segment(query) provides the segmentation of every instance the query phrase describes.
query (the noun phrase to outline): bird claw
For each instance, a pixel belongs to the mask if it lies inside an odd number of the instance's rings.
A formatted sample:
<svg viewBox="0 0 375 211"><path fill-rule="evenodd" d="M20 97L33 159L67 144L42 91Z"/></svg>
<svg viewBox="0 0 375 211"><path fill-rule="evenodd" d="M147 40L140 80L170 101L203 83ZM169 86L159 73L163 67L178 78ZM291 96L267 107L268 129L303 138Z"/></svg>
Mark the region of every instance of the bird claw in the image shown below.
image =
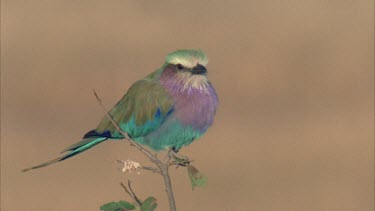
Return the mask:
<svg viewBox="0 0 375 211"><path fill-rule="evenodd" d="M181 166L185 167L189 165L191 161L188 157L181 155L178 154L172 150L169 151L169 156L173 159L171 163L171 165L176 165L177 167Z"/></svg>

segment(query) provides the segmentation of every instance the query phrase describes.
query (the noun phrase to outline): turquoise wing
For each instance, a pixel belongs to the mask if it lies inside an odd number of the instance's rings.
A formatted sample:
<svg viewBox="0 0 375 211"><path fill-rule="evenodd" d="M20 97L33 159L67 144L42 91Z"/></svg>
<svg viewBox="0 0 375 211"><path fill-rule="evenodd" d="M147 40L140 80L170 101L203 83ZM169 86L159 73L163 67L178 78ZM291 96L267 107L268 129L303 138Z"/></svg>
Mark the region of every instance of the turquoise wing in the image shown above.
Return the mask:
<svg viewBox="0 0 375 211"><path fill-rule="evenodd" d="M161 85L157 81L146 79L135 82L120 101L113 107L109 113L118 124L120 128L129 134L133 138L143 137L160 127L168 116L173 112L173 99ZM110 133L111 138L123 138L114 126L107 116L105 116L96 129L97 134L101 134Z"/></svg>

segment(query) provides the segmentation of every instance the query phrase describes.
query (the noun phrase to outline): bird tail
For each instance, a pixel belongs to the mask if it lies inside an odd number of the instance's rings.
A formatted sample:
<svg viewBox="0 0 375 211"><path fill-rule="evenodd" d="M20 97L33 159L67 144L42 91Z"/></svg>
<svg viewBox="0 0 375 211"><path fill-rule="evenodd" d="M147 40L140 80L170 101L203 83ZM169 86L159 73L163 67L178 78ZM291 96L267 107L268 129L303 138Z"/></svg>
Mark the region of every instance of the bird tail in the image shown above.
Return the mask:
<svg viewBox="0 0 375 211"><path fill-rule="evenodd" d="M24 172L35 169L47 166L54 163L61 161L76 155L91 148L92 147L108 139L108 137L94 137L90 138L85 138L79 142L70 146L61 152L68 152L68 153L64 155L54 159L38 165L28 168L21 170Z"/></svg>

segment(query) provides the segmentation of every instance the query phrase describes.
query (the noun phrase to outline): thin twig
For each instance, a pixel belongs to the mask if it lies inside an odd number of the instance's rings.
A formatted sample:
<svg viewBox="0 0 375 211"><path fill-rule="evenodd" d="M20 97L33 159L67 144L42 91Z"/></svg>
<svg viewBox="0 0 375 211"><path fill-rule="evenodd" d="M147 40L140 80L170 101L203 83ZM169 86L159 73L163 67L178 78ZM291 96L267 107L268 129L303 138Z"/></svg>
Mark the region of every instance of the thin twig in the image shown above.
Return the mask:
<svg viewBox="0 0 375 211"><path fill-rule="evenodd" d="M150 171L154 173L158 173L161 174L161 171L157 168L145 166L142 166L139 168Z"/></svg>
<svg viewBox="0 0 375 211"><path fill-rule="evenodd" d="M136 204L140 207L142 206L142 204L138 197L135 194L131 187L131 182L132 181L128 180L128 189L122 181L120 184L124 189L127 194L131 196L130 197L134 200Z"/></svg>
<svg viewBox="0 0 375 211"><path fill-rule="evenodd" d="M164 163L163 164L162 168L160 168L162 176L163 176L164 181L166 189L167 194L168 196L170 208L171 211L176 211L176 207L173 193L172 188L171 180L170 179L168 170L169 166L169 163L171 158L172 157L168 156L168 160Z"/></svg>
<svg viewBox="0 0 375 211"><path fill-rule="evenodd" d="M124 138L128 140L132 146L136 147L139 150L144 154L152 161L157 164L159 164L161 163L151 152L132 140L127 133L122 130L119 126L117 122L115 122L115 121L106 108L103 104L101 100L95 90L93 90L95 96L99 104L105 112L107 116L111 122L115 127L120 134L124 136Z"/></svg>
<svg viewBox="0 0 375 211"><path fill-rule="evenodd" d="M163 162L158 159L156 154L151 152L142 146L131 139L128 134L121 129L118 124L113 118L102 102L95 90L93 90L95 96L99 104L102 108L111 122L115 127L120 134L123 135L126 140L128 140L131 145L135 147L151 160L151 162L155 163L158 168L159 169L146 167L148 171L149 170L160 173L163 177L165 185L169 203L170 209L170 211L176 211L176 207L170 178L169 174L168 169L170 165L170 161L171 157L168 152L168 159ZM121 183L127 193L131 194L132 192L127 190L126 186ZM138 200L137 203L142 204ZM129 189L131 189L130 184L129 185ZM133 195L135 196L134 192Z"/></svg>

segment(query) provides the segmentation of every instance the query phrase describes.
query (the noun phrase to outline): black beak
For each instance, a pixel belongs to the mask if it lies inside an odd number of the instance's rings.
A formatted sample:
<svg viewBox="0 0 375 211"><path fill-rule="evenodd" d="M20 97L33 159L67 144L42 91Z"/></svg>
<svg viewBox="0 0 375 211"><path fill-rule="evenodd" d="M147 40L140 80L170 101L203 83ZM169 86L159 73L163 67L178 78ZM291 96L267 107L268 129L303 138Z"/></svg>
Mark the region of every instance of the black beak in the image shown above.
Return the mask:
<svg viewBox="0 0 375 211"><path fill-rule="evenodd" d="M203 74L207 73L207 69L202 65L198 64L192 69L192 73L195 74Z"/></svg>

